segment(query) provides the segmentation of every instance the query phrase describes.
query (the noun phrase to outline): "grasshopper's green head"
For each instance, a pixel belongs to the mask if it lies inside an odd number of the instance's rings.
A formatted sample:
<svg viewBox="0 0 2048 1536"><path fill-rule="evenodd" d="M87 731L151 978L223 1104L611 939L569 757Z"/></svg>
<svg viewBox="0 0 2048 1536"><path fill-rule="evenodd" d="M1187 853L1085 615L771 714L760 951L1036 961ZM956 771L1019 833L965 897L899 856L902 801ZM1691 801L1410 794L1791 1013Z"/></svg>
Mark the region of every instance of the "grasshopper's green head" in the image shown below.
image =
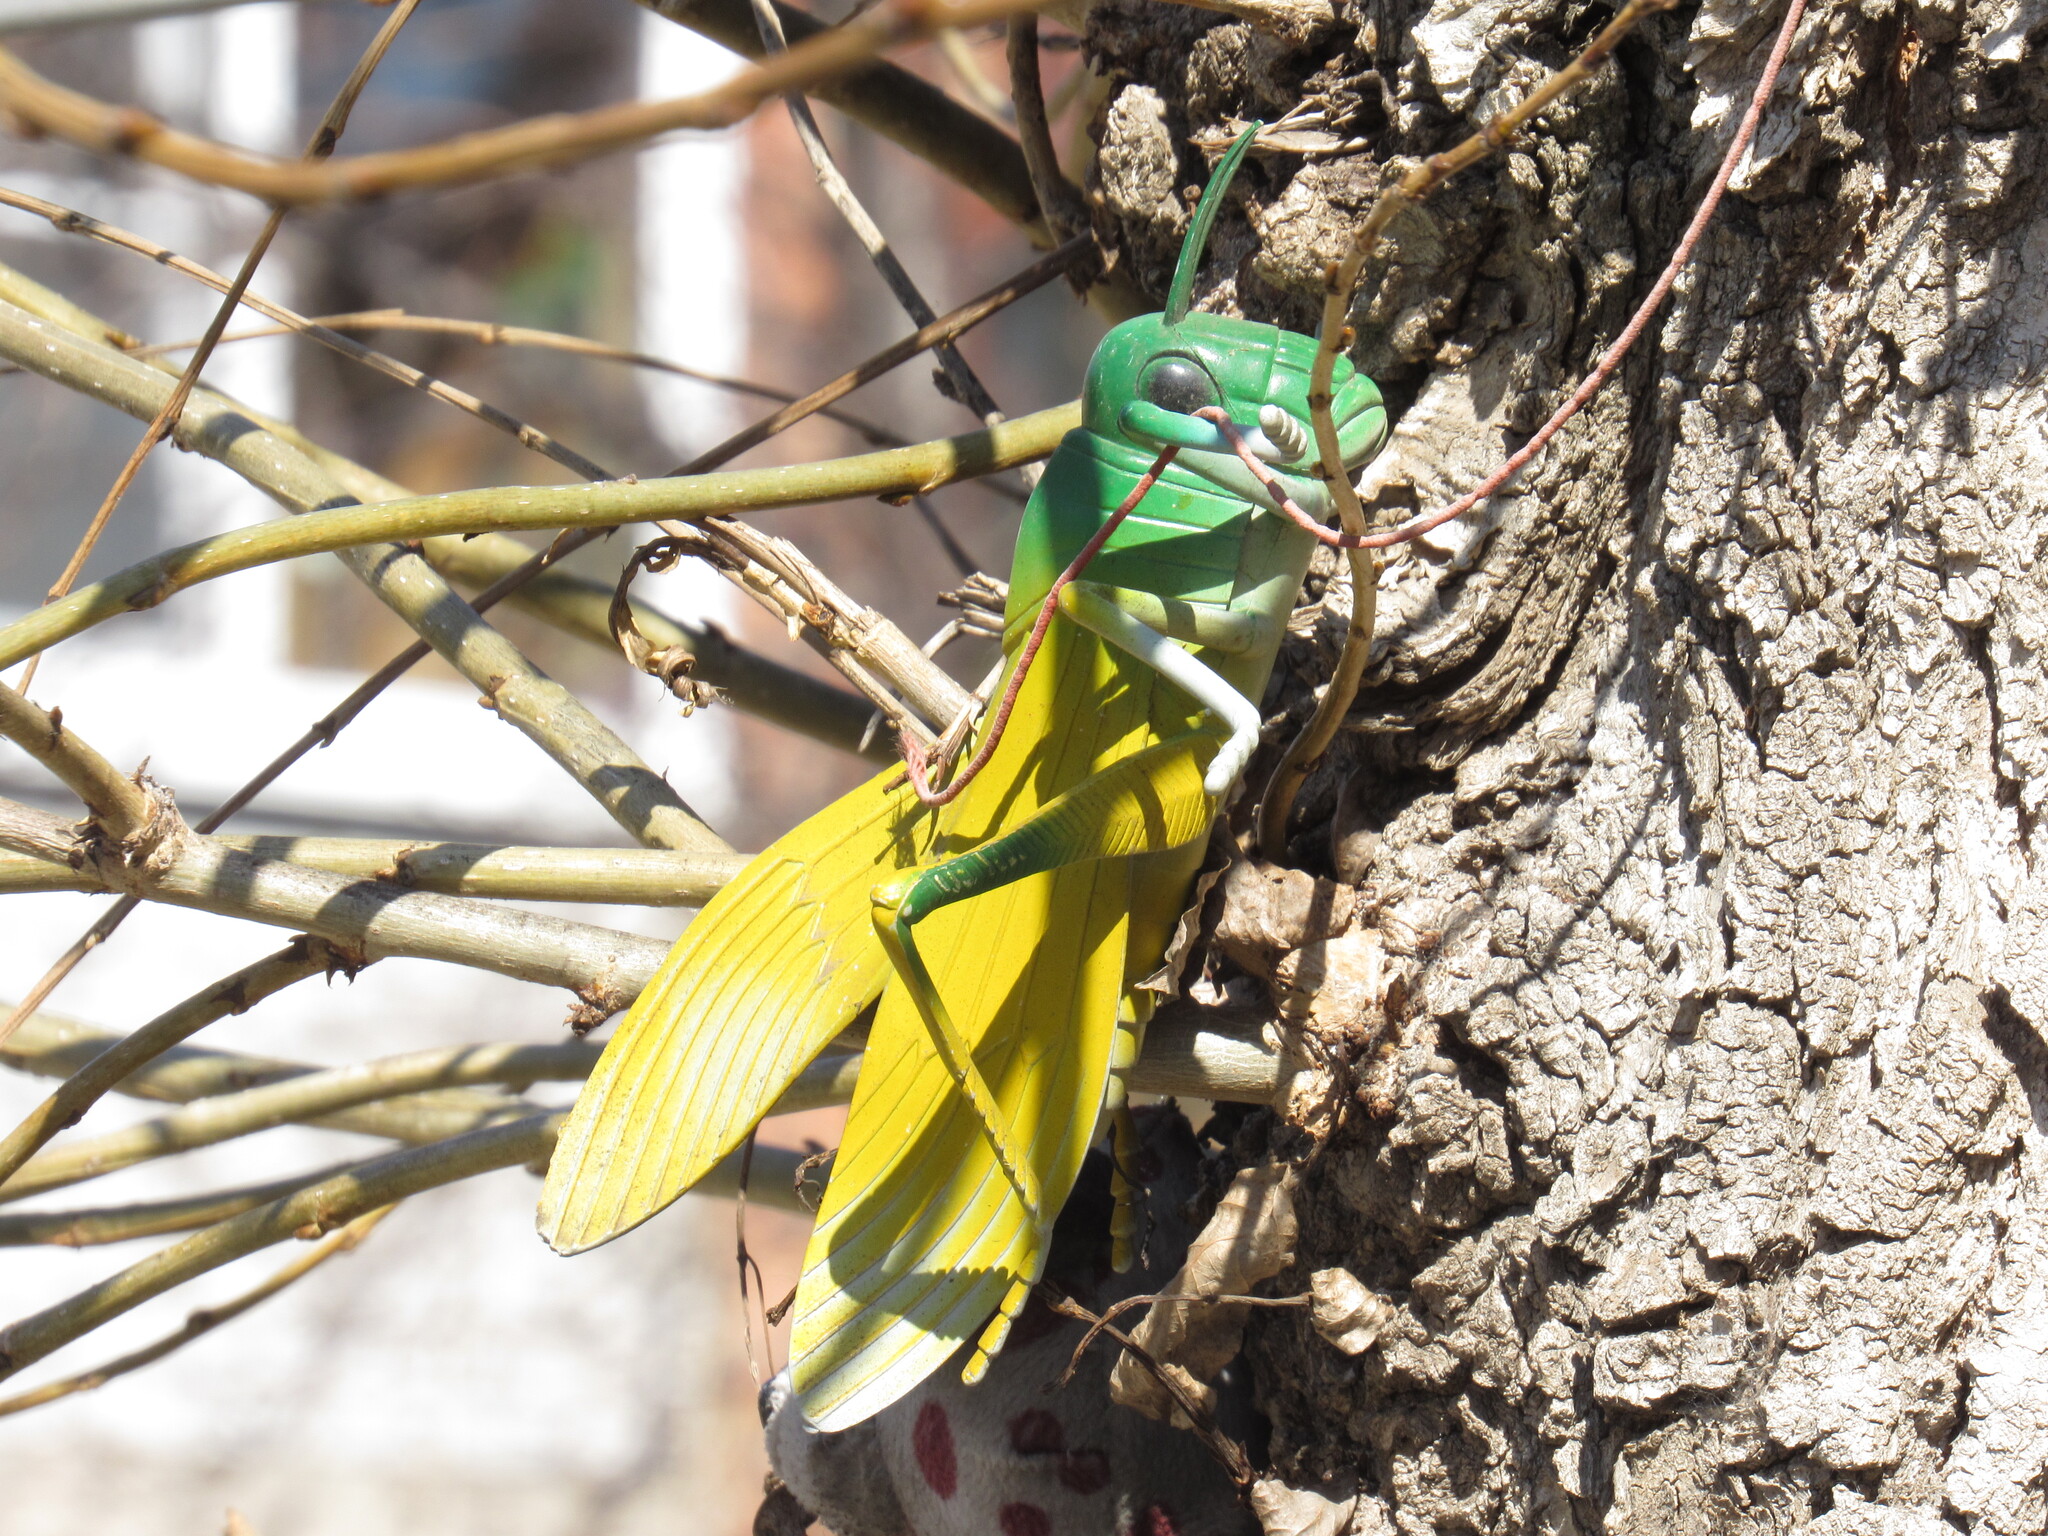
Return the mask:
<svg viewBox="0 0 2048 1536"><path fill-rule="evenodd" d="M1171 443L1183 448L1182 466L1201 472L1199 455L1232 453L1218 427L1192 413L1216 405L1225 409L1259 458L1286 474L1312 474L1316 453L1309 429L1308 391L1316 346L1314 339L1243 319L1190 313L1193 281L1221 200L1260 125L1253 124L1233 145L1212 176L1185 238L1165 311L1124 321L1105 336L1091 361L1084 392L1084 425L1088 430L1154 452ZM1361 464L1378 451L1386 436L1385 409L1377 386L1339 356L1332 381L1332 414L1347 467Z"/></svg>

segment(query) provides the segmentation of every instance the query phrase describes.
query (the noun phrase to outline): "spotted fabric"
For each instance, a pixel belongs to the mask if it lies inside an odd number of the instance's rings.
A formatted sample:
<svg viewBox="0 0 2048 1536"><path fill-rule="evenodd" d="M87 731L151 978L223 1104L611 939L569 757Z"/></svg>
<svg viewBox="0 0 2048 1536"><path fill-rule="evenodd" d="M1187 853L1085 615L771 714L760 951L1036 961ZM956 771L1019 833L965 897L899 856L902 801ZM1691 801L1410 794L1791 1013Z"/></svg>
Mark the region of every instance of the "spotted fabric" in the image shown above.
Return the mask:
<svg viewBox="0 0 2048 1536"><path fill-rule="evenodd" d="M1051 1391L1085 1330L1034 1300L1025 1306L987 1377L972 1389L959 1381L960 1356L877 1417L840 1434L820 1434L801 1419L784 1376L763 1393L770 1459L791 1495L838 1536L1256 1536L1257 1524L1238 1503L1226 1478L1193 1437L1109 1403L1109 1350L1093 1348L1068 1387ZM1192 1234L1179 1211L1195 1190L1198 1149L1179 1114L1154 1110L1140 1122L1154 1177L1147 1190L1145 1265L1131 1275L1113 1276L1107 1264L1107 1163L1086 1173L1055 1231L1051 1269L1056 1284L1099 1310L1120 1297L1154 1289L1177 1268Z"/></svg>

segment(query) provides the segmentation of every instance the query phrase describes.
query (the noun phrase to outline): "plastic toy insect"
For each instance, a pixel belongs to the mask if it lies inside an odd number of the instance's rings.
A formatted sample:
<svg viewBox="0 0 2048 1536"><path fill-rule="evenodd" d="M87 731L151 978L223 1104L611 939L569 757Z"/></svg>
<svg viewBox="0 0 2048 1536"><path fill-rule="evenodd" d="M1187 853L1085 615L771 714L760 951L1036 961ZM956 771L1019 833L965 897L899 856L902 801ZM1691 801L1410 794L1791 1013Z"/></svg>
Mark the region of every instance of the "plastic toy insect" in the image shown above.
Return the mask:
<svg viewBox="0 0 2048 1536"><path fill-rule="evenodd" d="M1120 1151L1131 1146L1119 1072L1135 1062L1152 999L1139 985L1160 966L1202 857L1206 831L1257 743L1260 698L1316 539L1297 520L1329 515L1306 424L1312 340L1241 319L1189 313L1208 231L1256 126L1221 161L1187 231L1164 312L1120 323L1099 344L1086 378L1083 426L1064 438L1028 504L1015 552L1006 617L1007 687L971 762L939 793L927 792L919 763L877 777L776 841L700 913L620 1025L564 1128L547 1179L538 1224L556 1250L573 1254L619 1235L671 1203L739 1144L797 1074L879 996L851 1111L799 1281L792 1334L792 1376L805 1417L826 1430L853 1425L896 1400L972 1339L963 1375L977 1380L1044 1267L1050 1227L1106 1114ZM1379 389L1340 361L1333 412L1348 465L1369 459L1387 434Z"/></svg>

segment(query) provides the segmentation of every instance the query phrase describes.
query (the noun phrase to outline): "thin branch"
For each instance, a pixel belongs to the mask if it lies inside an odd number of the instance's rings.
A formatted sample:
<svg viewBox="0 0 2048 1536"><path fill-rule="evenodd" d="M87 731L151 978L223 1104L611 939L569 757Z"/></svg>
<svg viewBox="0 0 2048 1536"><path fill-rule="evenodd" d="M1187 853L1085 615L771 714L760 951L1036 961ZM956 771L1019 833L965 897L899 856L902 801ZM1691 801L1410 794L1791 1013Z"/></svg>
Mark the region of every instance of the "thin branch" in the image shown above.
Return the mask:
<svg viewBox="0 0 2048 1536"><path fill-rule="evenodd" d="M1187 1426L1232 1480L1242 1498L1250 1488L1253 1480L1250 1463L1242 1446L1221 1431L1206 1408L1192 1397L1182 1383L1126 1332L1072 1298L1041 1282L1040 1296L1054 1313L1089 1324L1089 1340L1106 1333L1152 1376L1187 1421Z"/></svg>
<svg viewBox="0 0 2048 1536"><path fill-rule="evenodd" d="M708 91L667 101L618 103L582 113L552 114L411 149L346 157L310 164L261 155L176 130L138 109L113 106L49 81L0 49L0 105L26 128L104 155L132 157L210 185L230 187L283 206L387 196L397 192L453 186L564 165L635 146L675 129L725 127L748 116L765 99L836 77L896 45L928 36L943 26L969 26L1005 17L1020 8L1020 0L958 0L952 4L897 0L816 36Z"/></svg>
<svg viewBox="0 0 2048 1536"><path fill-rule="evenodd" d="M629 1002L657 966L668 947L655 940L494 903L404 889L384 881L357 880L235 850L189 830L166 805L147 859L133 864L97 840L80 842L73 857L92 863L107 886L147 899L316 934L341 947L353 962L398 955L443 960L577 992L579 1021L593 1024ZM0 846L39 852L58 819L0 800ZM17 830L41 822L41 830L26 839Z"/></svg>
<svg viewBox="0 0 2048 1536"><path fill-rule="evenodd" d="M0 1213L0 1247L47 1246L90 1247L196 1230L270 1202L342 1171L348 1164L336 1164L303 1174L209 1193L115 1206Z"/></svg>
<svg viewBox="0 0 2048 1536"><path fill-rule="evenodd" d="M1077 401L972 433L913 446L818 463L626 483L491 488L414 498L373 506L342 506L257 525L189 544L136 564L0 629L0 669L124 612L148 608L193 585L264 564L361 545L478 532L617 526L660 519L695 520L714 515L870 497L901 498L1047 456L1080 420ZM64 334L24 318L38 347ZM0 325L0 351L13 352L3 344L10 325Z"/></svg>
<svg viewBox="0 0 2048 1536"><path fill-rule="evenodd" d="M1269 778L1260 801L1258 831L1260 852L1269 862L1285 864L1288 825L1297 793L1332 744L1355 697L1372 653L1381 562L1371 549L1354 548L1344 551L1351 584L1350 615L1344 645L1322 698L1299 734L1290 742Z"/></svg>
<svg viewBox="0 0 2048 1536"><path fill-rule="evenodd" d="M306 1074L202 1100L170 1114L45 1151L0 1181L0 1201L13 1201L115 1172L135 1164L296 1123L309 1123L358 1106L439 1089L492 1085L521 1090L539 1081L581 1082L595 1066L600 1046L575 1040L554 1045L499 1044L433 1049ZM822 1058L801 1074L768 1113L778 1116L851 1101L860 1057L840 1055Z"/></svg>
<svg viewBox="0 0 2048 1536"><path fill-rule="evenodd" d="M68 28L104 22L115 22L216 10L249 3L249 0L0 0L0 35L46 29Z"/></svg>
<svg viewBox="0 0 2048 1536"><path fill-rule="evenodd" d="M364 1161L337 1176L193 1234L74 1295L0 1330L0 1379L13 1374L147 1300L236 1259L293 1238L327 1233L367 1212L429 1190L501 1168L545 1162L565 1116L559 1113L533 1116ZM765 1187L755 1198L772 1198L794 1171L800 1155L761 1147L754 1156ZM730 1159L697 1187L707 1192L730 1193L734 1179Z"/></svg>
<svg viewBox="0 0 2048 1536"><path fill-rule="evenodd" d="M168 435L282 225L286 209L273 207L175 386L148 423L141 438L113 482L45 600L54 600L68 593L145 460ZM415 11L421 0L398 0L332 101L303 153L304 162L318 162L331 156L358 98L399 32ZM31 658L17 687L27 694L41 657Z"/></svg>
<svg viewBox="0 0 2048 1536"><path fill-rule="evenodd" d="M239 1014L286 987L311 976L355 969L345 958L320 939L301 937L283 949L192 995L83 1065L0 1141L0 1186L4 1186L38 1150L63 1129L77 1123L90 1107L126 1077L157 1056L220 1019Z"/></svg>
<svg viewBox="0 0 2048 1536"><path fill-rule="evenodd" d="M932 83L891 63L875 62L805 90L909 152L972 192L1001 216L1047 244L1033 188L1017 143L997 126L953 100ZM639 0L652 11L749 58L760 59L765 53L749 0ZM827 25L806 12L778 3L776 8L783 32L800 45L827 30Z"/></svg>
<svg viewBox="0 0 2048 1536"><path fill-rule="evenodd" d="M679 376L736 394L787 405L801 398L793 392L743 378L694 368L654 354L618 347L575 334L530 327L441 316L416 315L399 308L311 316L308 323L344 333L382 331L452 336L470 340L483 347L523 348L558 352ZM904 446L909 440L873 422L829 406L817 412L877 447ZM297 327L275 324L226 333L219 340L224 344L300 333ZM133 357L155 357L197 347L197 339L123 347ZM1023 499L1015 489L993 482L986 489L1012 500ZM17 365L0 366L0 375L24 372Z"/></svg>
<svg viewBox="0 0 2048 1536"><path fill-rule="evenodd" d="M606 468L563 444L539 428L439 378L321 325L251 290L242 294L241 305L401 384L464 411L588 481L612 478ZM232 280L142 236L75 210L10 188L0 187L0 205L43 217L60 232L76 234L137 254L223 294L231 290Z"/></svg>
<svg viewBox="0 0 2048 1536"><path fill-rule="evenodd" d="M331 1258L354 1250L394 1208L387 1206L360 1216L284 1266L262 1282L225 1303L193 1311L180 1328L145 1348L122 1356L88 1372L62 1379L0 1400L0 1416L10 1415L81 1392L96 1389L112 1380L152 1364L280 1292Z"/></svg>
<svg viewBox="0 0 2048 1536"><path fill-rule="evenodd" d="M894 731L923 741L933 735L926 722L941 728L970 706L972 696L884 616L851 597L793 544L732 518L710 517L697 526L666 519L656 521L668 536L665 547L696 556L732 578L742 589L796 630L819 637L826 657L890 722Z"/></svg>
<svg viewBox="0 0 2048 1536"><path fill-rule="evenodd" d="M63 724L62 708L46 711L0 683L0 734L19 746L76 795L88 809L101 835L117 844L119 856L140 861L152 856L154 840L160 835L162 807L158 798L137 779L124 774ZM42 856L37 846L21 849Z"/></svg>
<svg viewBox="0 0 2048 1536"><path fill-rule="evenodd" d="M914 324L921 328L934 324L936 314L837 165L802 92L784 93L785 106L821 189L849 227L896 300ZM988 425L1004 418L983 383L950 341L934 345L934 354L955 398ZM787 53L787 41L773 0L752 0L756 22L768 58Z"/></svg>
<svg viewBox="0 0 2048 1536"><path fill-rule="evenodd" d="M1049 225L1062 240L1088 229L1089 221L1080 192L1064 174L1052 141L1040 70L1038 15L1026 12L1009 18L1006 43L1011 102L1015 113L1020 148Z"/></svg>
<svg viewBox="0 0 2048 1536"><path fill-rule="evenodd" d="M676 619L638 598L631 606L635 626L658 648L685 650L693 659L692 680L717 688L724 703L756 717L850 753L886 761L891 755L885 746L862 749L871 705L807 673L799 672L735 642L716 625ZM567 633L617 652L607 622L613 594L612 585L557 568L544 571L514 588L510 581L534 559L534 552L508 535L489 534L471 538L448 536L423 541L428 561L461 585L490 592L506 588L508 601ZM481 594L471 601L480 611L491 604ZM343 705L349 718L362 706Z"/></svg>
<svg viewBox="0 0 2048 1536"><path fill-rule="evenodd" d="M454 592L420 555L382 540L352 540L335 550L366 585L487 698L495 711L564 768L619 824L645 844L721 853L728 848L639 756L570 691L546 675ZM354 496L319 464L286 441L260 429L232 402L208 389L195 390L175 429L178 442L222 463L290 509L346 507ZM0 302L0 353L50 378L144 419L156 413L171 386L161 370ZM35 610L36 615L60 613L76 596Z"/></svg>
<svg viewBox="0 0 2048 1536"><path fill-rule="evenodd" d="M1012 118L1012 107L1009 99L984 72L974 54L972 40L956 29L946 29L937 35L935 42L958 84L979 114L995 123L1008 126Z"/></svg>
<svg viewBox="0 0 2048 1536"><path fill-rule="evenodd" d="M1428 157L1377 199L1351 237L1344 258L1325 269L1323 304L1307 400L1319 474L1329 491L1347 538L1366 537L1369 523L1347 470L1332 413L1335 362L1352 335L1346 319L1362 268L1396 215L1428 197L1444 180L1494 153L1550 104L1585 81L1643 18L1672 8L1677 0L1631 0L1572 62L1451 151ZM1263 793L1259 822L1262 853L1274 860L1282 857L1293 798L1347 716L1370 657L1379 572L1377 558L1355 549L1350 559L1353 618L1337 668L1309 721L1284 753ZM1406 526L1407 538L1426 529Z"/></svg>
<svg viewBox="0 0 2048 1536"><path fill-rule="evenodd" d="M321 1128L412 1143L437 1140L531 1112L528 1102L496 1090L443 1089L340 1111L311 1122ZM171 1048L115 1085L115 1092L125 1097L157 1102L185 1103L270 1082L308 1075L321 1069L310 1065L233 1051L186 1045ZM0 1051L0 1061L15 1069L39 1076L62 1078L121 1040L121 1036L46 1013L31 1017ZM298 1188L324 1174L297 1176L288 1188Z"/></svg>
<svg viewBox="0 0 2048 1536"><path fill-rule="evenodd" d="M882 351L778 413L731 436L678 473L686 473L728 460L786 429L793 422L824 407L943 341L951 340L1064 273L1077 271L1099 259L1090 235L1069 240L1016 275Z"/></svg>
<svg viewBox="0 0 2048 1536"><path fill-rule="evenodd" d="M1308 399L1312 427L1319 454L1317 471L1331 493L1348 531L1362 531L1366 520L1345 466L1331 410L1335 360L1346 343L1348 310L1361 270L1396 215L1428 197L1444 180L1495 153L1544 108L1587 79L1645 16L1670 9L1677 0L1630 0L1573 62L1550 76L1519 103L1495 116L1484 128L1449 151L1427 157L1394 186L1381 194L1353 233L1343 258L1325 269L1324 298Z"/></svg>
<svg viewBox="0 0 2048 1536"><path fill-rule="evenodd" d="M643 906L699 906L724 886L748 862L744 854L712 855L657 849L529 847L447 841L335 838L267 834L219 836L223 847L340 874L385 879L406 888L469 897L546 902L629 904ZM102 892L106 889L92 870L59 861L54 850L52 858L0 854L0 894L55 891Z"/></svg>

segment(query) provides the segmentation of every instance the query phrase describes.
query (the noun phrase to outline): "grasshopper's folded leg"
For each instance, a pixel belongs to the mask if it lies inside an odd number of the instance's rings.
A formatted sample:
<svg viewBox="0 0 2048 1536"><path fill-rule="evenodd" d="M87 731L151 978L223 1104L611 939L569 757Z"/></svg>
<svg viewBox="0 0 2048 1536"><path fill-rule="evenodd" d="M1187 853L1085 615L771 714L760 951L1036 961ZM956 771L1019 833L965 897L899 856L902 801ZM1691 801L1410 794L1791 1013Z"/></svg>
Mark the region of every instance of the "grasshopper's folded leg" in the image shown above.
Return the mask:
<svg viewBox="0 0 2048 1536"><path fill-rule="evenodd" d="M806 1416L826 1428L858 1421L911 1388L996 1313L981 1342L992 1353L1042 1266L1048 1226L1071 1185L1101 1107L1126 974L1133 871L1163 850L1192 848L1214 816L1201 776L1215 736L1192 730L1113 762L1002 834L876 892L876 926L897 960L902 983L884 999L797 1298L791 1362ZM961 1029L934 974L975 991L956 1002ZM1035 936L1021 963L1005 949L1026 933ZM916 927L931 919L939 937L928 940Z"/></svg>
<svg viewBox="0 0 2048 1536"><path fill-rule="evenodd" d="M881 989L890 970L871 926L868 895L876 879L928 857L933 819L892 771L882 774L802 824L761 854L695 918L618 1027L575 1105L552 1157L538 1217L541 1233L559 1252L574 1253L602 1243L644 1221L682 1194L735 1147L788 1085Z"/></svg>
<svg viewBox="0 0 2048 1536"><path fill-rule="evenodd" d="M948 1071L981 1120L990 1148L1035 1226L1046 1226L1055 1212L1044 1211L1037 1180L973 1060L971 1049L951 1018L914 941L913 925L944 907L1036 874L1072 865L1179 847L1202 835L1215 813L1195 764L1197 751L1214 745L1206 733L1190 732L1153 746L1105 768L1055 800L1013 830L983 845L874 890L874 924Z"/></svg>

